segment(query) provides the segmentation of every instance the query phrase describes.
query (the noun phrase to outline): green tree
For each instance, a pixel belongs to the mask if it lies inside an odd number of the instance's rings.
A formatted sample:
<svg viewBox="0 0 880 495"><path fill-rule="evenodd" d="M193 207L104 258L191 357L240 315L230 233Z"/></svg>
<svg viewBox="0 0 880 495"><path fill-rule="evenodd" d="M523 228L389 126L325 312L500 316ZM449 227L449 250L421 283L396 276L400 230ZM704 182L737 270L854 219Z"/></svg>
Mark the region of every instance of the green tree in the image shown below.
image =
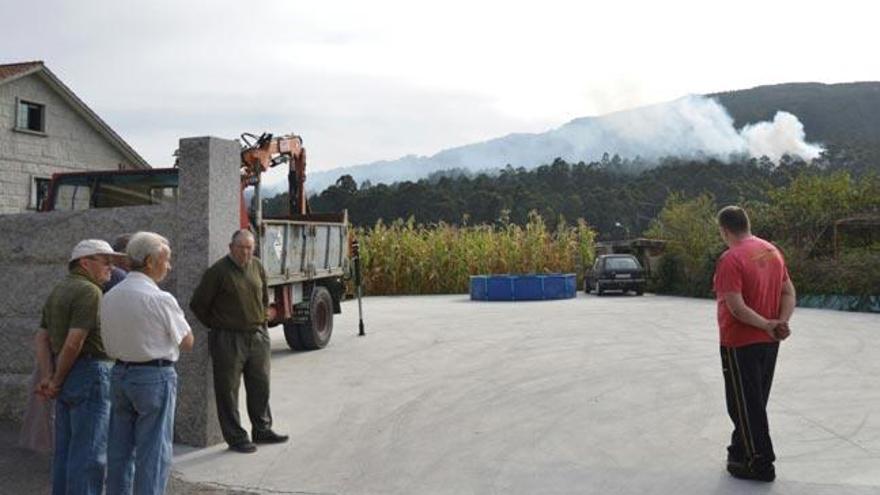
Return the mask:
<svg viewBox="0 0 880 495"><path fill-rule="evenodd" d="M769 207L761 213L768 218L762 221L772 227L772 236L805 255L817 250L828 252L827 233L833 226L834 221L848 216L861 207L858 187L847 172L836 172L828 176L813 174L803 174L795 178L789 185L772 189L769 193ZM824 245L818 245L823 238L827 238Z"/></svg>
<svg viewBox="0 0 880 495"><path fill-rule="evenodd" d="M711 290L711 278L715 261L724 248L720 238L716 220L717 207L712 196L708 194L702 194L689 200L680 193L673 193L666 202L665 206L646 233L650 237L667 240L666 254L673 263L679 263L674 267L667 266L661 269L661 275L673 279L660 281L674 291L679 291L694 295L707 295Z"/></svg>

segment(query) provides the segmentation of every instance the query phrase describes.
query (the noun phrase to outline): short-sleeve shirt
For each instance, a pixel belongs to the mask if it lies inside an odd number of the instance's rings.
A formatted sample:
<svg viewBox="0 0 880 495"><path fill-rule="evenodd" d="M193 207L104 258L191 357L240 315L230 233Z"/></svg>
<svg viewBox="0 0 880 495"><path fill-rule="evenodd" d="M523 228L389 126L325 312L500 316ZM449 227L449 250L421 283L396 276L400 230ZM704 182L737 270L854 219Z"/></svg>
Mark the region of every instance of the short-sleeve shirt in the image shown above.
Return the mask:
<svg viewBox="0 0 880 495"><path fill-rule="evenodd" d="M100 330L99 314L102 292L101 287L96 283L80 268L74 268L51 292L42 310L40 327L47 330L52 351L56 354L60 353L68 334L69 329L74 328L83 330L87 332L80 354L98 358L106 358Z"/></svg>
<svg viewBox="0 0 880 495"><path fill-rule="evenodd" d="M108 354L113 358L131 362L140 362L162 359L176 361L179 357L179 344L190 332L190 327L186 320L183 312L173 295L160 289L152 279L142 273L133 271L110 291L104 295L100 313L101 325L105 347Z"/></svg>
<svg viewBox="0 0 880 495"><path fill-rule="evenodd" d="M728 293L741 293L744 301L747 306L766 319L778 319L783 285L789 277L783 256L773 244L754 236L749 236L723 253L717 262L714 280L714 289L717 301L717 316L719 327L721 345L727 347L738 347L758 343L767 343L775 341L763 330L746 324L735 318L728 308L724 300L724 295Z"/></svg>

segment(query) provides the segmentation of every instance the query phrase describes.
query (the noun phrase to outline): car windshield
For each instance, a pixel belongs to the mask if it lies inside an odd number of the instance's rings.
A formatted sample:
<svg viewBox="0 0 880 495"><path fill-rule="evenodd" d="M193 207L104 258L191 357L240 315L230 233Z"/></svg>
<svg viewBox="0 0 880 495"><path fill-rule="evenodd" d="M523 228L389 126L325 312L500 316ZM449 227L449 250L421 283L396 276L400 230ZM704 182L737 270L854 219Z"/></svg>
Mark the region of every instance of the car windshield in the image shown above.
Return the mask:
<svg viewBox="0 0 880 495"><path fill-rule="evenodd" d="M631 270L638 269L639 267L636 261L632 258L608 258L606 261L606 270Z"/></svg>

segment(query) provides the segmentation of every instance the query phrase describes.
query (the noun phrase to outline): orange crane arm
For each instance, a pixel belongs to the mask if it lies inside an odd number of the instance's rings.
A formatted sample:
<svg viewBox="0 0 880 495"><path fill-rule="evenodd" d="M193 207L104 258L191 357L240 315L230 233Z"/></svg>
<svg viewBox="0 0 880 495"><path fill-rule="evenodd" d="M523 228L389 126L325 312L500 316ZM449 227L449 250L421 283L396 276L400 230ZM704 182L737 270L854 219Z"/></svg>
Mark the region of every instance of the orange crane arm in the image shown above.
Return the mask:
<svg viewBox="0 0 880 495"><path fill-rule="evenodd" d="M271 134L264 134L255 145L242 150L242 177L250 177L255 176L258 169L262 173L275 166L286 161L294 161L304 154L301 137L294 135L289 135L276 138L272 138Z"/></svg>
<svg viewBox="0 0 880 495"><path fill-rule="evenodd" d="M285 162L289 163L290 188L289 193L292 214L306 215L308 209L306 202L304 187L306 162L306 153L300 136L291 134L275 138L270 134L264 133L257 140L255 144L249 145L242 150L241 157L241 171L242 189L256 179L257 175L265 172L270 168Z"/></svg>

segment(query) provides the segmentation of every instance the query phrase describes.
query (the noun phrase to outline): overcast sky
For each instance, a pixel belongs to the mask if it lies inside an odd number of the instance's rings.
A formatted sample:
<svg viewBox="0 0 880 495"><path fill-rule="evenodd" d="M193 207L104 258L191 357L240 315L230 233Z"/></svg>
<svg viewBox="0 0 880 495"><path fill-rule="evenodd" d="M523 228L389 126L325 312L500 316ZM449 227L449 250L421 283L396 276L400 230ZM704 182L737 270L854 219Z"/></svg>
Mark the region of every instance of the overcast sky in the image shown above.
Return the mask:
<svg viewBox="0 0 880 495"><path fill-rule="evenodd" d="M518 132L541 132L577 118L698 94L787 82L840 82L880 80L877 27L878 11L873 2L840 0L833 2L773 1L539 1L249 1L46 1L0 0L0 63L41 60L153 166L169 166L179 138L206 135L234 138L242 132L296 133L303 136L313 171L415 154L428 155L447 148Z"/></svg>

